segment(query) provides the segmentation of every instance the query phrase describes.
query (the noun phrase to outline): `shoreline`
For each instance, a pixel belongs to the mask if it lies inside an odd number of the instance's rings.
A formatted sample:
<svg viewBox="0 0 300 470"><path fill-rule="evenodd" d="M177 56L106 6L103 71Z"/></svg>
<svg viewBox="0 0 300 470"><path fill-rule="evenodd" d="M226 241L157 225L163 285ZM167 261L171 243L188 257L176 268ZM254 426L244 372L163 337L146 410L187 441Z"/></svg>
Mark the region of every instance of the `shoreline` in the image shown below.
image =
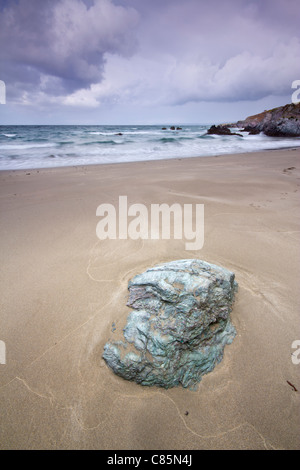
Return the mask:
<svg viewBox="0 0 300 470"><path fill-rule="evenodd" d="M292 363L293 341L299 340L300 274L300 149L282 150L121 163L19 170L0 170L1 249L1 272L2 294L0 301L1 340L5 342L7 362L0 365L0 449L107 449L111 450L270 449L299 449L300 397L299 366ZM126 307L129 281L133 276L159 263L188 258L197 258L226 268L234 272L239 286L231 317L237 333L233 343L225 348L223 359L212 372L204 376L196 392L179 387L167 390L140 386L117 377L108 368L102 358L104 344L121 336L130 309ZM148 208L154 203L205 204L205 233L203 249L186 252L184 240L99 240L96 235L97 207L103 203L117 204L120 195L127 195L129 203L142 203Z"/></svg>
<svg viewBox="0 0 300 470"><path fill-rule="evenodd" d="M254 150L247 152L243 152L209 155L200 156L178 157L164 158L144 160L122 162L108 163L98 163L96 164L92 163L88 164L72 165L66 165L50 167L33 167L21 169L0 169L0 173L11 172L15 172L38 171L63 170L67 170L71 168L75 168L96 167L113 167L116 165L126 165L145 164L153 162L184 161L203 159L210 159L232 157L242 157L250 154L254 154L268 152L291 151L295 151L300 150L300 147L290 146L292 147L282 147L274 149L270 148L271 149Z"/></svg>

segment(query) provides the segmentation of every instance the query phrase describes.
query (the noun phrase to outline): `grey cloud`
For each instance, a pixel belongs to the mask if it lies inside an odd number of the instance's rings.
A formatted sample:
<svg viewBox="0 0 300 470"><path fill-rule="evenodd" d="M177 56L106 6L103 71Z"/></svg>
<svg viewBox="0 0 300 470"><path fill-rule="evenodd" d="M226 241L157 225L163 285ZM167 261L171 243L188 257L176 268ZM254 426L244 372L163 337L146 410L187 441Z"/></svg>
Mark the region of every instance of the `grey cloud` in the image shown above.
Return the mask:
<svg viewBox="0 0 300 470"><path fill-rule="evenodd" d="M120 0L121 4L128 4L138 9L141 16L140 45L140 60L147 58L154 64L151 79L153 86L137 66L139 60L135 59L135 66L139 73L140 88L144 82L144 95L151 95L157 104L172 105L180 105L194 101L223 101L258 100L269 95L278 96L289 96L292 81L299 76L300 50L299 29L300 19L299 0L229 0L225 2L220 0L203 1L199 0L170 0L145 2L141 0Z"/></svg>
<svg viewBox="0 0 300 470"><path fill-rule="evenodd" d="M7 92L16 97L22 93L22 87L39 95L37 102L47 98L63 97L65 103L81 104L84 96L87 103L113 105L117 103L141 106L173 106L193 102L206 101L231 102L243 100L256 100L269 96L288 96L292 81L299 78L300 46L299 29L300 19L299 0L196 0L0 0L0 41L2 45L0 52L1 76L7 83Z"/></svg>
<svg viewBox="0 0 300 470"><path fill-rule="evenodd" d="M299 76L299 60L295 60L295 57L300 58L300 41L295 37L289 43L279 45L272 55L265 57L245 51L228 59L222 66L200 62L196 63L179 63L171 70L169 85L170 92L167 99L170 104L182 104L193 101L231 101L258 100L269 95L278 96L286 96L291 94L291 85L294 79ZM185 82L185 87L180 85Z"/></svg>
<svg viewBox="0 0 300 470"><path fill-rule="evenodd" d="M106 52L129 56L135 50L136 40L133 32L138 20L138 15L134 9L115 5L109 0L95 0L89 3L85 0L21 0L17 2L12 0L5 3L0 16L0 41L2 45L0 55L2 74L9 84L12 77L7 71L12 69L16 63L16 81L21 81L19 74L20 66L30 68L35 77L34 82L43 74L58 78L65 90L70 91L86 87L102 79Z"/></svg>

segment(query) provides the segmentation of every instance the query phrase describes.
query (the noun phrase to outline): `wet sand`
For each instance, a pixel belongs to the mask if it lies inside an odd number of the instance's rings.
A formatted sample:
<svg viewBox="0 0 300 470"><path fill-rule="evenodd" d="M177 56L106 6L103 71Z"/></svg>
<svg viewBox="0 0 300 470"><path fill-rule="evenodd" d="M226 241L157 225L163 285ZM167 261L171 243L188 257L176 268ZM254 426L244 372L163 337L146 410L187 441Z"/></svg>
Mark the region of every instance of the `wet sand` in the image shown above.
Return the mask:
<svg viewBox="0 0 300 470"><path fill-rule="evenodd" d="M0 364L0 449L299 449L300 413L300 366L292 363L292 341L300 340L299 295L300 265L299 235L300 225L300 150L289 149L227 156L52 169L0 172L1 260L0 337L6 346L6 364ZM115 376L107 367L101 356L104 344L121 333L130 309L126 308L128 280L154 264L185 258L199 258L235 271L239 289L231 317L238 333L233 343L225 348L224 359L213 372L203 377L197 392L181 388L165 389L143 387ZM151 203L205 204L205 236L203 249L196 251L185 251L185 240L98 240L96 209L102 203L118 205L119 195L128 195L128 204L141 203L149 207ZM113 321L117 329L112 331Z"/></svg>

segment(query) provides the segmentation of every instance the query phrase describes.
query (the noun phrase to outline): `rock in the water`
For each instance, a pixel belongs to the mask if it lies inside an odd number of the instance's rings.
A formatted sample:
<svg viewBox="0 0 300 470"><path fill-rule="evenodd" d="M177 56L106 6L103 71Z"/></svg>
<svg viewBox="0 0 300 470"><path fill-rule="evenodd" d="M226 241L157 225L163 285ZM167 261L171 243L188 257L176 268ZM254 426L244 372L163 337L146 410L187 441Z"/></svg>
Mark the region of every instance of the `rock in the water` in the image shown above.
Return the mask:
<svg viewBox="0 0 300 470"><path fill-rule="evenodd" d="M124 332L125 341L112 342L105 345L103 357L109 366L117 375L144 385L168 388L180 385L193 388L197 385L203 375L211 371L222 358L225 345L231 343L236 333L229 316L231 311L237 285L234 274L226 269L200 260L190 259L176 261L156 266L133 278L129 283L129 299L127 305L133 308L128 317Z"/></svg>
<svg viewBox="0 0 300 470"><path fill-rule="evenodd" d="M207 134L210 135L214 134L217 135L236 135L242 137L243 137L243 135L238 133L232 133L228 126L223 125L219 125L217 126L213 125L207 130Z"/></svg>

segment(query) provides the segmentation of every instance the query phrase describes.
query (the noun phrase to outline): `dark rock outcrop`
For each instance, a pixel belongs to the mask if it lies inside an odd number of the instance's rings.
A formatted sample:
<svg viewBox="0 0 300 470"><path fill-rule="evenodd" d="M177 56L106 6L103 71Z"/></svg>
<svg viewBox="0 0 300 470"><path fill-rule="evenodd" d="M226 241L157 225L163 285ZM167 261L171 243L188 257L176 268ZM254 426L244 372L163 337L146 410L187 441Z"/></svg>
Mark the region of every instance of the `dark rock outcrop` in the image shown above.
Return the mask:
<svg viewBox="0 0 300 470"><path fill-rule="evenodd" d="M251 134L257 134L261 132L269 136L282 137L295 137L300 136L300 103L296 104L290 104L269 110L267 110L259 114L247 117L245 120L239 121L234 125L237 127L242 128Z"/></svg>
<svg viewBox="0 0 300 470"><path fill-rule="evenodd" d="M230 314L237 286L234 274L226 269L195 259L175 261L156 266L133 278L129 283L129 300L127 305L133 308L128 317L124 332L125 341L110 342L105 345L103 356L108 365L117 375L144 385L168 388L180 385L193 388L197 385L203 375L211 371L222 358L225 345L231 343L236 333L230 319Z"/></svg>
<svg viewBox="0 0 300 470"><path fill-rule="evenodd" d="M213 125L209 128L211 129L208 129L207 134L224 135L237 135L243 137L241 134L237 133L232 133L228 126L220 125L217 126Z"/></svg>
<svg viewBox="0 0 300 470"><path fill-rule="evenodd" d="M254 129L246 127L243 130L249 133L249 135L256 135L260 134L260 131L258 129Z"/></svg>

